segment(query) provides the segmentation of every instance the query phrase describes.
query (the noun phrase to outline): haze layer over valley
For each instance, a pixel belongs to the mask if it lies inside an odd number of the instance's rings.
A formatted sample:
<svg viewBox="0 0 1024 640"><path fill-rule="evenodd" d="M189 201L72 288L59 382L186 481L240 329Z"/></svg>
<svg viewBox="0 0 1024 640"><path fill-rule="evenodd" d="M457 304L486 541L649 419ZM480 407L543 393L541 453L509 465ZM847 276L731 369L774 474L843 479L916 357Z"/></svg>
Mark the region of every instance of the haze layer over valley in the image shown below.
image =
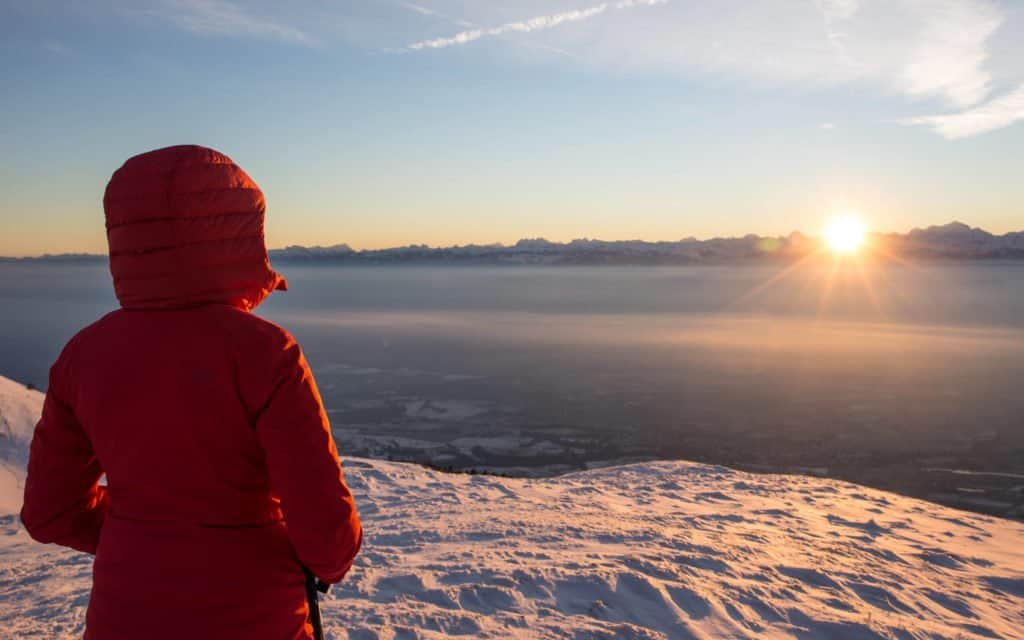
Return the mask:
<svg viewBox="0 0 1024 640"><path fill-rule="evenodd" d="M977 261L894 263L835 261L827 257L792 268L777 264L646 268L513 268L278 266L291 282L290 291L272 296L258 312L290 329L303 344L315 372L341 448L347 454L520 476L549 475L639 460L662 459L697 460L758 471L807 473L831 476L990 513L1013 516L1021 514L1024 449L1024 400L1016 384L1024 375L1024 262ZM105 265L30 263L0 265L0 303L5 309L5 332L0 338L0 360L12 376L44 388L47 369L71 334L116 306Z"/></svg>

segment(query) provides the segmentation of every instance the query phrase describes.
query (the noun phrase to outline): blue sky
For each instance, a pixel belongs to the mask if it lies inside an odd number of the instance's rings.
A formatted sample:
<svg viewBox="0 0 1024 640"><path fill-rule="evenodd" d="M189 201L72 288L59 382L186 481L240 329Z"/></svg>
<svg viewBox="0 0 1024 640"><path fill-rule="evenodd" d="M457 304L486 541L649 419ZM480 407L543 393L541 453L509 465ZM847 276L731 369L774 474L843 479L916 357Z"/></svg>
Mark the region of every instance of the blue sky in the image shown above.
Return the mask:
<svg viewBox="0 0 1024 640"><path fill-rule="evenodd" d="M1024 3L977 0L740 0L492 1L481 0L228 2L223 0L92 0L69 3L0 1L0 147L0 255L106 250L100 198L109 175L131 154L186 142L212 146L230 155L260 183L267 195L270 245L348 243L356 247L511 242L523 237L616 239L815 232L838 211L854 211L873 229L900 230L957 219L998 232L1024 228Z"/></svg>

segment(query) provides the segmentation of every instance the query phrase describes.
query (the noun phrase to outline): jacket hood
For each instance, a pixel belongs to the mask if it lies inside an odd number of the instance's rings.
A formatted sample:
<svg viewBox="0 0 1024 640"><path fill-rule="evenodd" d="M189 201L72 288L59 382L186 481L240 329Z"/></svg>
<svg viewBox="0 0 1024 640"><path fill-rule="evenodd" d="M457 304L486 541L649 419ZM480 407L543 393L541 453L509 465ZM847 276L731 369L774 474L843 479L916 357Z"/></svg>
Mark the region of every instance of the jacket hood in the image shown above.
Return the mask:
<svg viewBox="0 0 1024 640"><path fill-rule="evenodd" d="M264 239L265 198L256 183L228 157L212 149L194 145L182 145L155 150L130 158L113 175L103 195L110 263L116 294L123 308L178 308L214 303L228 304L250 311L275 290L288 288L286 280L271 269Z"/></svg>

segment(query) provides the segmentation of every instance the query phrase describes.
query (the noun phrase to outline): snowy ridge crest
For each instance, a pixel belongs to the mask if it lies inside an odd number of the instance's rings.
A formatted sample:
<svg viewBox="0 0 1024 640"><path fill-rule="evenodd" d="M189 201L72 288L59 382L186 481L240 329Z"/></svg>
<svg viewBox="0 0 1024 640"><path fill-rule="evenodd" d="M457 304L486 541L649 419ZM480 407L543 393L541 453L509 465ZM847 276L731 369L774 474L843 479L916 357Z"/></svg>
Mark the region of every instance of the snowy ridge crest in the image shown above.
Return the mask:
<svg viewBox="0 0 1024 640"><path fill-rule="evenodd" d="M968 513L843 482L799 476L759 475L690 462L652 462L576 473L549 479L518 479L444 473L408 464L349 458L344 465L366 527L367 541L352 573L323 602L326 632L334 640L417 638L713 639L718 638L917 640L1017 639L1024 636L1024 524ZM0 520L0 581L6 592L0 603L0 625L18 638L80 638L90 585L91 557L31 543L9 511ZM0 407L22 406L21 423L9 427L21 435L38 417L39 394L28 395L0 377Z"/></svg>

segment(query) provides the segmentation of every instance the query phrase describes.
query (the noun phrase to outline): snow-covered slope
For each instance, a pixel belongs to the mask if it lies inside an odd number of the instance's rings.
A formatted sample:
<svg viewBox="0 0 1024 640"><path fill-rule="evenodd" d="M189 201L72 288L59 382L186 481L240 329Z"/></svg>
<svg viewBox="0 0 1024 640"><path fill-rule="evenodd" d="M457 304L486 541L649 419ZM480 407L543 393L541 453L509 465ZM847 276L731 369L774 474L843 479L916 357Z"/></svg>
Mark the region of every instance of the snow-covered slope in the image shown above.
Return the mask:
<svg viewBox="0 0 1024 640"><path fill-rule="evenodd" d="M19 509L22 497L24 474L32 432L42 409L43 395L37 391L30 390L21 384L0 376L0 514L12 513Z"/></svg>
<svg viewBox="0 0 1024 640"><path fill-rule="evenodd" d="M445 474L405 464L350 458L345 466L365 522L368 540L353 572L323 603L328 636L334 640L424 638L658 638L937 639L1024 638L1024 526L839 482L795 476L752 475L718 467L680 462L648 463L535 480ZM90 557L30 543L11 514L0 516L0 628L11 637L68 638L81 634L89 587ZM38 411L39 400L4 382L0 390L0 407L21 406ZM20 434L36 419L31 410L10 410L26 421L12 426Z"/></svg>

